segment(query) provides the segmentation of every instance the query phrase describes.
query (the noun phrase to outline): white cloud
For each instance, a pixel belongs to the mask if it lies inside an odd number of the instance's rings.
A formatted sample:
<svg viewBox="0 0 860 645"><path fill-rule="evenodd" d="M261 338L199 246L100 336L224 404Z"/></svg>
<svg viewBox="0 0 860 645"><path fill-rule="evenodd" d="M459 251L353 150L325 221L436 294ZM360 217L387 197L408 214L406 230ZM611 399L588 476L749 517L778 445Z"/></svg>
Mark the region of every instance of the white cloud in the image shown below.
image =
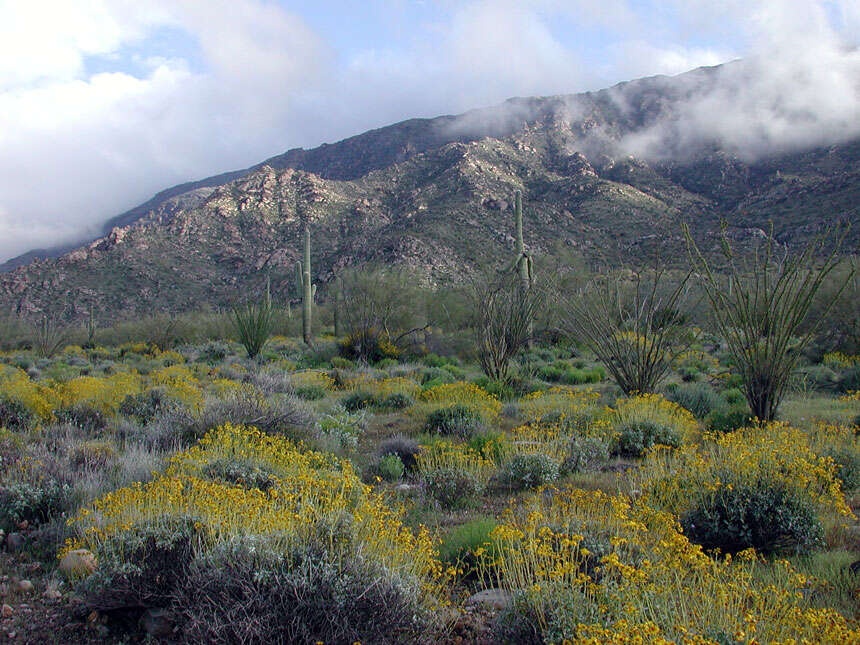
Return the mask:
<svg viewBox="0 0 860 645"><path fill-rule="evenodd" d="M730 145L766 147L776 141L802 143L856 131L858 56L842 45L860 40L860 13L856 1L780 0L672 0L644 5L630 0L439 0L445 10L436 22L416 25L408 43L392 49L385 44L339 59L336 45L274 0L72 0L38 1L0 0L0 261L35 246L49 246L97 230L103 221L173 184L248 165L297 145L315 145L406 118L458 112L517 96L576 92L647 74L670 73L752 54L747 79L728 82L718 91L684 107L682 123L666 124L624 144L651 154L669 138L686 144L709 135ZM165 28L185 39L183 53L148 52L147 41ZM123 60L124 55L136 63L119 72L91 74L86 69L89 58ZM567 28L601 34L602 49L585 54Z"/></svg>

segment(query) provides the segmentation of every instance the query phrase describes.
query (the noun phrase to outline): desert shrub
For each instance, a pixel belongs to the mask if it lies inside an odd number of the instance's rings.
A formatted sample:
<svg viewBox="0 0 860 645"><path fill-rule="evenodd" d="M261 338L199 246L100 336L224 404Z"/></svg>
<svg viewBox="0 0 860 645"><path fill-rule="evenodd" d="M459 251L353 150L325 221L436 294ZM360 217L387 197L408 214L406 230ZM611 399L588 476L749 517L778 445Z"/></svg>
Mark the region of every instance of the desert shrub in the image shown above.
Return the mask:
<svg viewBox="0 0 860 645"><path fill-rule="evenodd" d="M503 401L509 401L515 397L516 393L510 378L506 380L491 379L485 376L474 379L474 383L491 395Z"/></svg>
<svg viewBox="0 0 860 645"><path fill-rule="evenodd" d="M562 387L554 387L547 390L533 392L522 397L519 406L520 415L528 424L556 424L565 429L580 434L587 433L594 419L594 407L599 397L598 393L588 390L574 390Z"/></svg>
<svg viewBox="0 0 860 645"><path fill-rule="evenodd" d="M30 426L34 420L33 415L22 402L11 398L2 397L0 400L0 427L3 427L14 430L21 430Z"/></svg>
<svg viewBox="0 0 860 645"><path fill-rule="evenodd" d="M238 425L252 425L265 432L284 434L292 438L300 438L308 428L312 427L314 422L314 413L302 402L287 395L282 395L268 399L252 388L245 387L228 392L223 398L208 400L200 416L191 427L185 429L183 440L188 443L200 438L212 429L227 423Z"/></svg>
<svg viewBox="0 0 860 645"><path fill-rule="evenodd" d="M731 406L736 406L745 404L745 398L743 392L738 388L729 388L722 391L722 396L726 403Z"/></svg>
<svg viewBox="0 0 860 645"><path fill-rule="evenodd" d="M698 383L694 384L683 384L667 390L666 399L678 404L689 411L698 419L704 419L709 413L723 405L723 398L715 390L705 383Z"/></svg>
<svg viewBox="0 0 860 645"><path fill-rule="evenodd" d="M377 456L381 458L387 455L396 455L400 460L407 472L415 469L418 454L422 451L418 442L411 438L402 435L398 435L382 441L377 451Z"/></svg>
<svg viewBox="0 0 860 645"><path fill-rule="evenodd" d="M351 393L342 399L341 403L347 411L353 412L369 408L377 404L377 398L373 393L361 390Z"/></svg>
<svg viewBox="0 0 860 645"><path fill-rule="evenodd" d="M805 379L814 389L821 390L830 390L834 388L839 379L839 375L834 370L822 365L805 368L801 373Z"/></svg>
<svg viewBox="0 0 860 645"><path fill-rule="evenodd" d="M838 389L844 393L860 390L860 365L855 364L846 369L839 377L838 382Z"/></svg>
<svg viewBox="0 0 860 645"><path fill-rule="evenodd" d="M470 437L483 428L483 424L480 415L472 409L464 405L458 404L433 410L428 416L425 423L425 428L428 432L451 436Z"/></svg>
<svg viewBox="0 0 860 645"><path fill-rule="evenodd" d="M379 369L388 369L396 366L400 363L396 359L392 358L384 358L376 363L375 367Z"/></svg>
<svg viewBox="0 0 860 645"><path fill-rule="evenodd" d="M255 488L265 492L273 487L276 481L271 472L252 460L237 458L222 458L209 463L202 469L202 473L207 477L214 480L242 486L248 488Z"/></svg>
<svg viewBox="0 0 860 645"><path fill-rule="evenodd" d="M598 437L573 437L568 443L566 455L560 467L560 474L567 474L596 471L608 461L610 455L609 446L606 441Z"/></svg>
<svg viewBox="0 0 860 645"><path fill-rule="evenodd" d="M182 633L189 642L250 642L341 643L364 642L386 644L411 640L426 628L426 616L422 610L416 589L380 565L358 555L338 564L332 554L319 547L291 552L286 556L247 540L237 545L223 546L192 561L188 577L177 594L176 606L182 608Z"/></svg>
<svg viewBox="0 0 860 645"><path fill-rule="evenodd" d="M358 444L358 440L365 428L365 417L362 411L336 410L324 415L318 420L316 436L325 443L331 443L335 449L348 451L355 450Z"/></svg>
<svg viewBox="0 0 860 645"><path fill-rule="evenodd" d="M734 431L740 428L749 426L755 421L747 406L737 405L726 409L717 409L710 413L705 421L708 428L711 432L725 433Z"/></svg>
<svg viewBox="0 0 860 645"><path fill-rule="evenodd" d="M670 426L649 420L630 420L617 427L618 435L613 448L613 453L623 456L634 457L642 456L655 445L663 445L677 448L681 443L681 438L678 432Z"/></svg>
<svg viewBox="0 0 860 645"><path fill-rule="evenodd" d="M32 526L44 523L59 515L71 507L71 489L69 485L47 477L37 478L33 475L33 481L13 480L0 484L0 529L9 532L15 530L20 523L26 522Z"/></svg>
<svg viewBox="0 0 860 645"><path fill-rule="evenodd" d="M533 494L517 502L489 535L495 542L491 569L487 572L494 585L514 594L517 623L530 629L518 629L518 642L582 642L586 643L681 642L693 635L698 643L730 643L740 631L753 632L762 643L803 638L834 645L857 637L853 624L833 610L811 608L797 591L804 579L784 561L772 567L774 577L762 581L758 556L747 550L731 561L711 558L684 536L674 515L625 498L574 489ZM592 547L602 556L596 568L588 565ZM593 546L593 536L609 536L597 546ZM727 606L743 607L743 611L726 611Z"/></svg>
<svg viewBox="0 0 860 645"><path fill-rule="evenodd" d="M647 502L676 514L682 518L687 533L711 548L734 549L755 548L760 551L805 550L816 544L821 535L821 523L824 517L851 517L835 473L837 469L830 459L817 455L810 447L808 434L779 423L771 423L761 427L748 428L713 437L700 446L687 445L671 454L660 451L651 454L637 473ZM723 546L716 543L721 533L725 536Z"/></svg>
<svg viewBox="0 0 860 645"><path fill-rule="evenodd" d="M387 358L397 358L399 352L384 333L372 327L368 327L361 329L357 329L338 342L338 349L340 356L349 360L375 364Z"/></svg>
<svg viewBox="0 0 860 645"><path fill-rule="evenodd" d="M507 437L504 432L498 431L486 430L471 436L468 441L468 447L473 453L493 462L500 462L504 457L509 447Z"/></svg>
<svg viewBox="0 0 860 645"><path fill-rule="evenodd" d="M97 468L103 470L116 461L118 456L116 448L111 442L96 440L91 440L75 445L70 452L69 459L70 463L77 468Z"/></svg>
<svg viewBox="0 0 860 645"><path fill-rule="evenodd" d="M425 389L419 393L418 398L423 405L418 408L421 412L456 405L467 407L479 415L484 422L489 423L497 419L502 406L501 402L495 397L482 388L472 383L462 382L456 382Z"/></svg>
<svg viewBox="0 0 860 645"><path fill-rule="evenodd" d="M435 387L437 385L448 383L452 383L457 380L449 371L439 368L434 368L424 368L420 370L419 375L421 384L425 386Z"/></svg>
<svg viewBox="0 0 860 645"><path fill-rule="evenodd" d="M340 369L351 369L355 368L355 363L348 359L344 358L340 356L333 356L330 362L333 368Z"/></svg>
<svg viewBox="0 0 860 645"><path fill-rule="evenodd" d="M692 437L697 428L696 420L689 411L657 394L647 394L617 400L614 409L609 411L608 416L615 438L612 449L613 453L628 456L639 456L656 444L677 447L686 439Z"/></svg>
<svg viewBox="0 0 860 645"><path fill-rule="evenodd" d="M832 459L835 465L837 477L841 480L843 490L852 491L860 486L860 433L857 429L858 424L854 423L854 427L823 423L819 423L807 435L810 448L818 455Z"/></svg>
<svg viewBox="0 0 860 645"><path fill-rule="evenodd" d="M559 472L559 465L547 455L537 453L516 455L503 466L501 473L501 478L511 486L518 489L535 488L551 483L557 479Z"/></svg>
<svg viewBox="0 0 860 645"><path fill-rule="evenodd" d="M106 418L102 411L90 405L83 403L73 405L60 407L54 413L58 422L73 425L89 432L94 432L103 429L106 424Z"/></svg>
<svg viewBox="0 0 860 645"><path fill-rule="evenodd" d="M159 524L132 526L127 530L107 535L100 545L97 570L82 582L79 589L89 607L101 611L108 611L121 609L162 608L169 606L176 588L193 557L193 548L196 530L192 521L179 518L171 518Z"/></svg>
<svg viewBox="0 0 860 645"><path fill-rule="evenodd" d="M803 553L818 546L822 543L823 528L816 516L813 504L780 481L740 481L721 478L721 486L713 491L705 491L698 495L693 506L681 515L680 521L685 533L692 542L699 544L707 550L719 549L723 553L734 553L751 548L766 554L780 552Z"/></svg>
<svg viewBox="0 0 860 645"><path fill-rule="evenodd" d="M498 524L494 518L486 517L477 517L449 530L444 536L439 547L440 559L445 563L457 568L462 579L467 580L477 579L482 567L487 567L492 551L490 535Z"/></svg>
<svg viewBox="0 0 860 645"><path fill-rule="evenodd" d="M253 428L225 426L208 434L196 445L174 456L164 474L149 482L110 492L71 520L78 534L66 549L85 548L96 554L100 569L83 583L91 606L108 610L113 607L164 607L175 616L185 638L198 642L230 634L256 642L258 633L277 642L289 633L303 642L306 637L334 640L372 637L378 642L413 641L410 629L440 607L444 575L428 532L408 530L384 500L359 481L349 461L316 452L303 452L282 437L267 435ZM274 482L268 491L213 480L204 473L223 459L242 459L270 472Z"/></svg>
<svg viewBox="0 0 860 645"><path fill-rule="evenodd" d="M197 359L210 365L216 365L222 362L231 352L229 345L222 341L208 341L200 350Z"/></svg>
<svg viewBox="0 0 860 645"><path fill-rule="evenodd" d="M314 385L299 387L295 388L294 393L300 399L312 401L324 398L327 394L327 390L322 387Z"/></svg>
<svg viewBox="0 0 860 645"><path fill-rule="evenodd" d="M387 410L401 410L410 407L414 404L414 399L405 393L395 392L386 397L379 402L378 407Z"/></svg>
<svg viewBox="0 0 860 645"><path fill-rule="evenodd" d="M387 481L396 481L402 478L405 471L404 465L400 458L395 454L386 454L379 459L375 469L381 477Z"/></svg>
<svg viewBox="0 0 860 645"><path fill-rule="evenodd" d="M118 410L120 414L132 417L145 424L152 420L162 409L173 403L163 388L152 388L142 392L128 395L119 406Z"/></svg>
<svg viewBox="0 0 860 645"><path fill-rule="evenodd" d="M422 472L422 480L428 495L446 509L461 508L469 503L479 492L481 488L479 483L473 474L466 470L451 467Z"/></svg>

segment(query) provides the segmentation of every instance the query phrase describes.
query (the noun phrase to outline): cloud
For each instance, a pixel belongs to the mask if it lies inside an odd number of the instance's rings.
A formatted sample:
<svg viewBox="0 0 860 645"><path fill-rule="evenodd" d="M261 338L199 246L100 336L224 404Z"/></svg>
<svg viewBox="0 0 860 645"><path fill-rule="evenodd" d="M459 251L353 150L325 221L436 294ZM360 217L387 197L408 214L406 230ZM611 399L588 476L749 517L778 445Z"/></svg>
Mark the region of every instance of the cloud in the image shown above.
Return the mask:
<svg viewBox="0 0 860 645"><path fill-rule="evenodd" d="M785 145L843 138L857 132L857 53L846 46L860 41L860 11L854 1L764 0L672 0L642 3L631 0L440 0L423 4L419 20L405 2L392 25L408 31L407 37L368 39L358 49L332 40L325 27L273 0L98 0L26 2L0 0L0 261L31 248L72 241L98 232L103 222L173 184L253 164L295 146L313 146L411 117L457 113L517 96L573 93L655 73L671 74L744 56L750 60L707 94L699 94L664 121L621 142L623 149L652 157L712 140L745 154ZM502 128L528 115L523 103L512 102L504 108L472 113L470 118ZM337 6L330 19L351 20L362 10Z"/></svg>

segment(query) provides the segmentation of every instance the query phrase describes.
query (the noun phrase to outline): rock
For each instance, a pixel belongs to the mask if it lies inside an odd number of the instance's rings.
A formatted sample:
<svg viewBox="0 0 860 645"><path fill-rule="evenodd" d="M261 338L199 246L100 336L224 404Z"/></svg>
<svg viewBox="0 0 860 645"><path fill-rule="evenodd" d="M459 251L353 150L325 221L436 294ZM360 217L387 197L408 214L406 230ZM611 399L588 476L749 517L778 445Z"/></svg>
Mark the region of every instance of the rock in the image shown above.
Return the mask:
<svg viewBox="0 0 860 645"><path fill-rule="evenodd" d="M24 579L18 582L15 587L18 592L23 593L30 593L33 591L34 587L32 583L28 580Z"/></svg>
<svg viewBox="0 0 860 645"><path fill-rule="evenodd" d="M50 600L56 600L61 598L62 594L56 589L49 588L42 594L43 598Z"/></svg>
<svg viewBox="0 0 860 645"><path fill-rule="evenodd" d="M414 489L415 487L414 485L406 484L407 483L403 483L396 486L394 490L401 492L408 492Z"/></svg>
<svg viewBox="0 0 860 645"><path fill-rule="evenodd" d="M60 571L68 578L72 579L87 576L95 571L97 567L97 562L95 556L89 551L85 549L76 549L68 552L60 561L59 566Z"/></svg>
<svg viewBox="0 0 860 645"><path fill-rule="evenodd" d="M12 553L15 553L19 551L24 547L25 539L21 533L13 532L6 536L5 542L7 550Z"/></svg>
<svg viewBox="0 0 860 645"><path fill-rule="evenodd" d="M0 614L4 618L9 618L13 616L15 610L11 606L7 604L2 604L2 610L0 610Z"/></svg>
<svg viewBox="0 0 860 645"><path fill-rule="evenodd" d="M491 607L497 610L502 610L508 608L512 603L513 596L510 592L502 589L494 588L481 591L473 595L466 601L466 605L483 605Z"/></svg>
<svg viewBox="0 0 860 645"><path fill-rule="evenodd" d="M150 636L154 638L163 638L169 636L173 631L174 623L172 614L168 611L163 609L148 609L143 615L140 620L140 624L143 630Z"/></svg>

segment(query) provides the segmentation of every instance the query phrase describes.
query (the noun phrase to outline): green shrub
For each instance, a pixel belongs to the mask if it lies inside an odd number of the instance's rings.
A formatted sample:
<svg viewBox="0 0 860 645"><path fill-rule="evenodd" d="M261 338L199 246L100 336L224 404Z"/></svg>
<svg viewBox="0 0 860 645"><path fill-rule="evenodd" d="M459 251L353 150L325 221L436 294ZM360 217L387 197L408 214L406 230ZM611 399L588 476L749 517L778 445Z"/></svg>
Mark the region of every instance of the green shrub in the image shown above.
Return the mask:
<svg viewBox="0 0 860 645"><path fill-rule="evenodd" d="M561 474L567 474L598 471L608 460L610 455L609 446L603 439L596 437L575 437L569 442L565 458L560 468Z"/></svg>
<svg viewBox="0 0 860 645"><path fill-rule="evenodd" d="M338 350L341 357L351 360L375 364L387 358L397 358L399 352L381 332L373 328L365 328L354 331L338 343Z"/></svg>
<svg viewBox="0 0 860 645"><path fill-rule="evenodd" d="M838 389L842 392L855 391L860 390L860 365L855 365L843 371L838 380Z"/></svg>
<svg viewBox="0 0 860 645"><path fill-rule="evenodd" d="M710 413L723 405L723 398L715 390L705 383L697 383L693 384L684 384L671 388L667 388L666 398L680 405L690 411L699 419L703 419Z"/></svg>
<svg viewBox="0 0 860 645"><path fill-rule="evenodd" d="M728 405L733 406L746 405L746 400L742 391L738 388L730 388L722 391L722 397Z"/></svg>
<svg viewBox="0 0 860 645"><path fill-rule="evenodd" d="M119 413L129 417L133 417L144 424L150 422L163 408L174 403L166 393L164 389L158 388L153 388L137 394L127 396L120 405L118 409Z"/></svg>
<svg viewBox="0 0 860 645"><path fill-rule="evenodd" d="M434 368L440 368L451 363L451 359L444 357L438 355L433 353L429 353L422 357L421 362L429 367Z"/></svg>
<svg viewBox="0 0 860 645"><path fill-rule="evenodd" d="M719 549L723 553L735 553L750 548L765 554L783 552L804 553L822 544L823 529L810 502L779 482L760 481L733 481L729 477L718 490L701 491L691 510L684 513L680 519L684 532L692 541L701 545L707 550Z"/></svg>
<svg viewBox="0 0 860 645"><path fill-rule="evenodd" d="M333 368L340 369L352 369L355 367L355 363L348 359L344 358L340 356L335 356L331 358L331 364Z"/></svg>
<svg viewBox="0 0 860 645"><path fill-rule="evenodd" d="M417 456L421 450L420 444L414 439L402 435L398 435L385 440L381 443L377 451L377 456L381 458L387 455L396 455L400 460L406 471L412 471L416 465Z"/></svg>
<svg viewBox="0 0 860 645"><path fill-rule="evenodd" d="M852 491L860 486L860 453L851 445L847 446L832 447L824 452L823 456L832 458L837 468L837 475L842 482L842 489L845 491Z"/></svg>
<svg viewBox="0 0 860 645"><path fill-rule="evenodd" d="M443 468L428 472L423 475L423 482L428 495L446 509L461 508L470 502L480 491L480 484L474 475L467 471L454 468Z"/></svg>
<svg viewBox="0 0 860 645"><path fill-rule="evenodd" d="M202 347L196 360L207 363L211 365L216 365L222 362L231 352L229 345L221 341L210 341Z"/></svg>
<svg viewBox="0 0 860 645"><path fill-rule="evenodd" d="M348 558L334 558L322 548L299 551L285 555L250 542L223 546L195 559L175 595L175 606L181 610L181 633L183 642L266 643L378 643L382 645L416 641L427 628L427 614L420 604L416 584L357 554Z"/></svg>
<svg viewBox="0 0 860 645"><path fill-rule="evenodd" d="M639 457L655 445L664 445L677 448L681 443L681 438L678 432L673 428L653 421L644 420L642 421L630 421L623 424L619 429L619 434L612 452L618 455L629 457Z"/></svg>
<svg viewBox="0 0 860 645"><path fill-rule="evenodd" d="M489 393L504 401L508 401L514 398L516 393L510 382L501 380L491 379L485 376L482 376L473 380L474 383Z"/></svg>
<svg viewBox="0 0 860 645"><path fill-rule="evenodd" d="M327 395L327 391L324 387L317 385L309 385L296 388L294 394L301 399L310 401L322 399Z"/></svg>
<svg viewBox="0 0 860 645"><path fill-rule="evenodd" d="M461 571L461 577L465 580L472 580L477 579L482 567L486 569L491 553L491 544L490 533L497 527L498 523L494 518L486 517L479 517L453 528L445 534L439 547L440 558L443 562L455 567ZM480 556L475 553L480 549L486 549L486 554Z"/></svg>
<svg viewBox="0 0 860 645"><path fill-rule="evenodd" d="M207 464L203 469L203 474L211 479L241 486L250 489L258 489L264 492L270 489L275 483L275 479L272 473L265 470L257 463L251 460L238 458L231 459L220 459Z"/></svg>
<svg viewBox="0 0 860 645"><path fill-rule="evenodd" d="M518 489L535 488L551 483L557 479L559 474L559 465L547 455L537 453L517 455L504 465L501 476L508 484Z"/></svg>
<svg viewBox="0 0 860 645"><path fill-rule="evenodd" d="M83 403L79 403L72 406L66 406L55 410L55 415L59 423L70 424L89 432L94 432L103 429L106 424L105 415L99 410L90 405Z"/></svg>
<svg viewBox="0 0 860 645"><path fill-rule="evenodd" d="M706 419L707 426L710 431L723 433L733 431L743 427L749 427L754 419L746 405L732 407L728 409L722 409L714 410Z"/></svg>
<svg viewBox="0 0 860 645"><path fill-rule="evenodd" d="M376 468L379 475L386 481L398 481L403 477L405 470L404 465L400 458L395 454L386 454L380 458Z"/></svg>
<svg viewBox="0 0 860 645"><path fill-rule="evenodd" d="M457 380L449 371L440 368L430 367L421 369L419 373L420 382L423 385L433 382L437 384L446 383L451 383Z"/></svg>
<svg viewBox="0 0 860 645"><path fill-rule="evenodd" d="M4 427L11 430L21 430L30 427L33 421L33 416L25 406L19 400L4 397L0 399L0 428Z"/></svg>
<svg viewBox="0 0 860 645"><path fill-rule="evenodd" d="M27 482L15 481L0 485L0 528L8 533L15 530L19 524L26 521L31 525L37 525L47 522L56 517L71 507L71 488L66 484L50 479L34 482Z"/></svg>
<svg viewBox="0 0 860 645"><path fill-rule="evenodd" d="M381 369L386 369L397 366L399 363L396 359L392 358L384 358L376 363L376 368Z"/></svg>
<svg viewBox="0 0 860 645"><path fill-rule="evenodd" d="M324 415L320 418L317 428L317 437L325 442L334 443L333 448L349 451L357 449L358 440L365 428L365 415L359 411L344 410L340 412Z"/></svg>
<svg viewBox="0 0 860 645"><path fill-rule="evenodd" d="M425 425L426 432L469 438L484 427L479 413L464 405L454 405L435 410L428 415Z"/></svg>
<svg viewBox="0 0 860 645"><path fill-rule="evenodd" d="M414 400L408 395L404 393L396 392L389 395L378 404L379 407L388 410L401 410L409 407L414 404Z"/></svg>
<svg viewBox="0 0 860 645"><path fill-rule="evenodd" d="M353 392L341 400L341 403L346 410L352 412L369 408L377 404L377 400L374 394L360 390Z"/></svg>
<svg viewBox="0 0 860 645"><path fill-rule="evenodd" d="M485 430L474 435L469 438L468 443L469 449L474 453L497 463L502 456L502 450L507 439L505 433L499 431Z"/></svg>

